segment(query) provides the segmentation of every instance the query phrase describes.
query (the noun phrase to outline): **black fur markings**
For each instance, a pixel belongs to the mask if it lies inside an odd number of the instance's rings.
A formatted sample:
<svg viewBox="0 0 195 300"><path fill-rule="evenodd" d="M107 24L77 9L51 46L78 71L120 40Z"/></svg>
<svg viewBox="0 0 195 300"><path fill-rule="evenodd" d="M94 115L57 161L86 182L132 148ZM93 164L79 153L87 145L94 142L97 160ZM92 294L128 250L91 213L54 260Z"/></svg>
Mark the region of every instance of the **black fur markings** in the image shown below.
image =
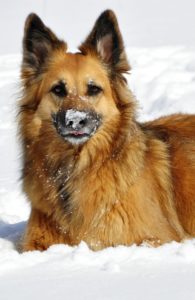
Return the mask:
<svg viewBox="0 0 195 300"><path fill-rule="evenodd" d="M100 16L97 20L94 27L92 31L89 35L84 43L81 47L81 51L82 51L83 45L85 49L85 47L95 48L98 53L98 44L101 44L102 49L102 53L105 53L105 57L102 57L103 61L104 59L106 63L109 63L113 65L117 64L120 59L120 55L124 49L124 47L122 37L119 30L117 20L113 12L109 10L105 10ZM102 56L101 54L100 52L100 56Z"/></svg>
<svg viewBox="0 0 195 300"><path fill-rule="evenodd" d="M70 215L71 203L71 196L67 189L66 184L68 182L71 173L68 167L55 166L51 163L50 167L47 163L49 174L49 176L51 181L55 187L57 194L57 198L59 202L60 206L63 211L65 215L69 216Z"/></svg>
<svg viewBox="0 0 195 300"><path fill-rule="evenodd" d="M63 210L67 217L70 217L71 215L71 196L69 192L67 190L64 183L61 183L58 188L57 193L58 191L58 196L60 204Z"/></svg>
<svg viewBox="0 0 195 300"><path fill-rule="evenodd" d="M112 43L111 48L112 46L111 52L112 50L112 61L114 64L118 62L121 48L120 50L119 46L120 42L119 43L119 38L115 30L115 27L113 22L110 18L108 11L106 11L100 16L97 22L97 30L96 32L94 41L91 43L95 45L95 44L107 35L111 35L112 39L111 41Z"/></svg>
<svg viewBox="0 0 195 300"><path fill-rule="evenodd" d="M35 14L30 14L27 19L26 21L25 28L25 33L23 41L23 48L24 56L23 63L29 64L28 65L37 69L44 64L49 55L52 50L62 47L65 47L65 43L57 38L53 32L47 27L44 24L39 17Z"/></svg>

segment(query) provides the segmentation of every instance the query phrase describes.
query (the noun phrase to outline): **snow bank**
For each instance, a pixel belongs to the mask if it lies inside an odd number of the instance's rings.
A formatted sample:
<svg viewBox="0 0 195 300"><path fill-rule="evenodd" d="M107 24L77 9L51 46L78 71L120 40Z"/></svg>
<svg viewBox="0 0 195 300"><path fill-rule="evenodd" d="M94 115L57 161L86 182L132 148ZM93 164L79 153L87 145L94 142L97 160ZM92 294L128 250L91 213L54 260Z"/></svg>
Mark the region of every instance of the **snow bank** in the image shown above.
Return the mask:
<svg viewBox="0 0 195 300"><path fill-rule="evenodd" d="M77 247L71 247L64 245L54 245L43 253L37 251L19 254L15 247L16 241L22 236L29 213L29 206L22 192L19 179L21 166L20 161L20 152L16 136L16 101L18 97L19 86L18 82L19 72L20 56L0 56L0 97L1 101L0 120L0 146L1 150L0 161L0 277L1 299L41 299L125 299L182 299L189 297L193 299L195 295L194 281L195 271L195 240L190 240L180 244L175 242L164 245L156 249L144 245L138 246L109 248L98 252L92 252L84 242ZM163 47L159 48L128 48L128 54L132 68L132 74L128 78L130 86L139 101L139 120L145 120L176 112L186 112L195 113L195 49L182 47Z"/></svg>

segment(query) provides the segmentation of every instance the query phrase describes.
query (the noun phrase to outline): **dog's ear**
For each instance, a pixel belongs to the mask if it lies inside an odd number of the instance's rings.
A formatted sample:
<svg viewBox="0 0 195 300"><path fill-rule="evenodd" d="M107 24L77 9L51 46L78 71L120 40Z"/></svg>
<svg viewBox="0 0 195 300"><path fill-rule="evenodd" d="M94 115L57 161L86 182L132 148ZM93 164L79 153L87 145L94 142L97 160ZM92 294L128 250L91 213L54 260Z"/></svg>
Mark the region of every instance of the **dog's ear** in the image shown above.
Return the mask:
<svg viewBox="0 0 195 300"><path fill-rule="evenodd" d="M79 48L82 53L85 54L95 51L102 61L115 70L122 73L131 70L127 60L124 48L124 45L121 33L120 32L118 24L117 19L113 11L107 10L100 15L95 24L91 32L85 41Z"/></svg>
<svg viewBox="0 0 195 300"><path fill-rule="evenodd" d="M36 14L32 13L27 18L25 23L23 43L23 61L22 68L28 68L29 72L36 74L44 64L47 59L53 50L63 48L65 51L67 47L65 43L57 38L53 32L47 27L44 24L41 20Z"/></svg>

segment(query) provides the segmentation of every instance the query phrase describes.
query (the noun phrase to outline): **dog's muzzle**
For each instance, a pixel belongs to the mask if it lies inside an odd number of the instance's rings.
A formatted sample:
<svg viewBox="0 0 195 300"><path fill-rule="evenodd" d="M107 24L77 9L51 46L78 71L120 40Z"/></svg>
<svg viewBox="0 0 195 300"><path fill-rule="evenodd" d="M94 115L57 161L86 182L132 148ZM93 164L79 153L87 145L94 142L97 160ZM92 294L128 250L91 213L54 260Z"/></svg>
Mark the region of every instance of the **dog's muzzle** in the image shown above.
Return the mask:
<svg viewBox="0 0 195 300"><path fill-rule="evenodd" d="M65 139L67 141L72 144L81 144L85 142L92 136L93 136L99 127L101 123L101 116L96 113L92 111L79 111L74 109L70 109L68 110L61 110L54 114L52 114L52 117L53 123L59 135Z"/></svg>

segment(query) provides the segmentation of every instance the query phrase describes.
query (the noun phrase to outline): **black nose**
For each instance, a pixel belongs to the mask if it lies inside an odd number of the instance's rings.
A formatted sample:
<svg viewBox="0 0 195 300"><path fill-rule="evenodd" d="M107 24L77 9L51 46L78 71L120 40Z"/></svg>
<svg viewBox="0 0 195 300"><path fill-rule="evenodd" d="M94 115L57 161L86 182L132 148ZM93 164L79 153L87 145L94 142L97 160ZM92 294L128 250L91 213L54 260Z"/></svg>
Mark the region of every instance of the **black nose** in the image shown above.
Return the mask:
<svg viewBox="0 0 195 300"><path fill-rule="evenodd" d="M91 111L79 111L74 109L70 109L68 110L60 110L56 113L52 114L52 117L53 123L58 133L64 138L68 140L70 137L78 140L83 137L88 137L88 138L94 134L99 127L101 123L101 116Z"/></svg>
<svg viewBox="0 0 195 300"><path fill-rule="evenodd" d="M88 121L87 116L87 114L82 112L74 111L70 113L69 114L69 110L66 114L65 119L65 123L66 127L67 127L74 130L79 130L87 126Z"/></svg>
<svg viewBox="0 0 195 300"><path fill-rule="evenodd" d="M78 130L83 128L87 126L91 118L88 113L87 113L83 111L79 111L71 109L71 110L64 111L60 111L56 114L53 114L52 117L54 125L58 127L64 127L68 129Z"/></svg>

